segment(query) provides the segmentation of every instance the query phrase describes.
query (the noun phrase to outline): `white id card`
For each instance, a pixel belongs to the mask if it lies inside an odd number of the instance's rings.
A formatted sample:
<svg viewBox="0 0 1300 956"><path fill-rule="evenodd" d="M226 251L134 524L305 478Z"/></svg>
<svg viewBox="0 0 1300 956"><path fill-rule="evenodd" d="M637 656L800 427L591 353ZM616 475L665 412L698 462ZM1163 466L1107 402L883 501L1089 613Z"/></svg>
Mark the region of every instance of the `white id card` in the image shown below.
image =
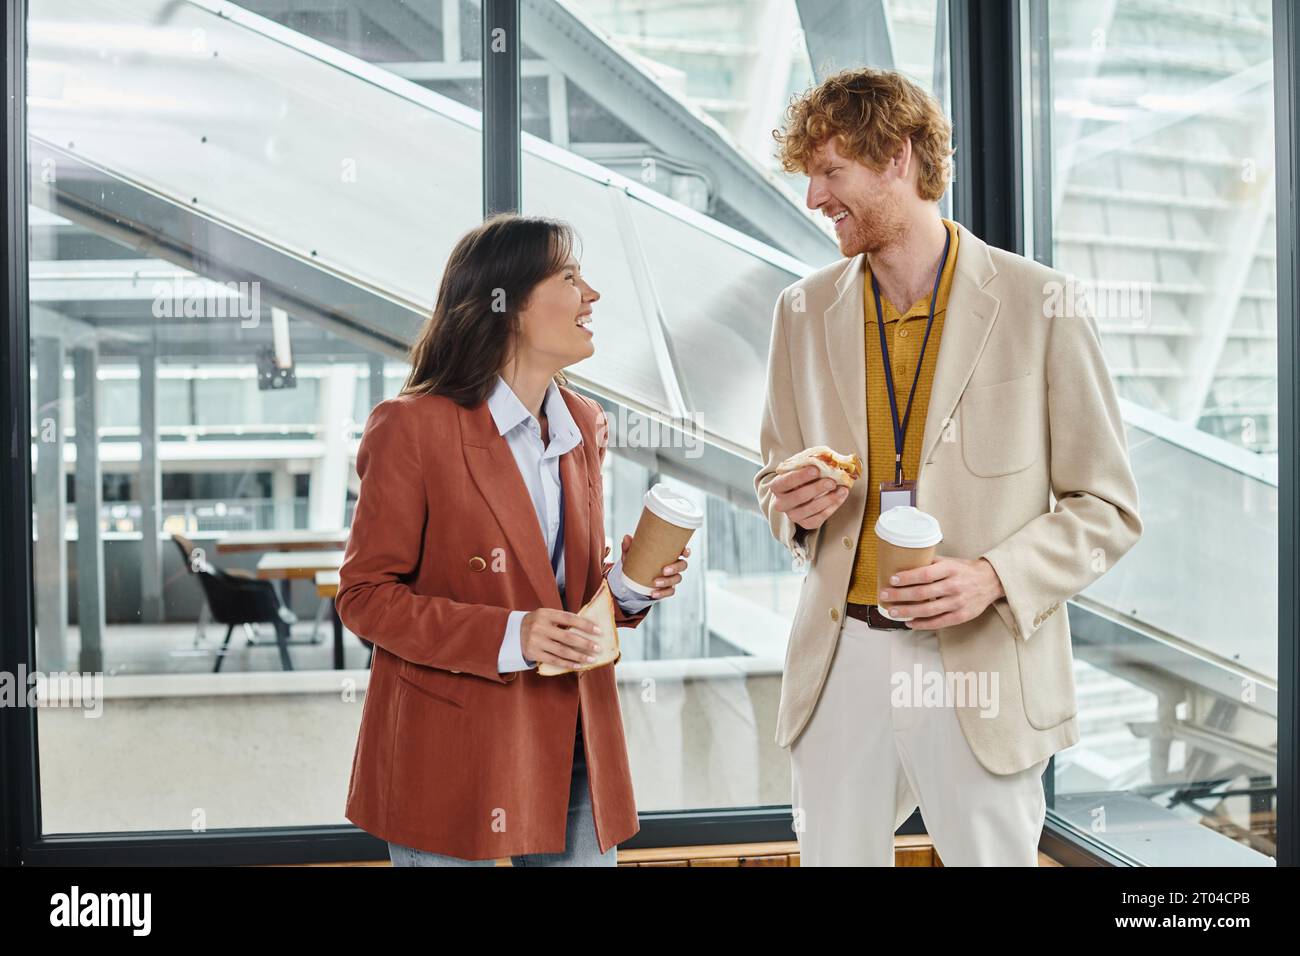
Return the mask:
<svg viewBox="0 0 1300 956"><path fill-rule="evenodd" d="M880 514L884 513L893 507L909 505L915 507L916 503L916 480L905 480L901 482L880 482Z"/></svg>

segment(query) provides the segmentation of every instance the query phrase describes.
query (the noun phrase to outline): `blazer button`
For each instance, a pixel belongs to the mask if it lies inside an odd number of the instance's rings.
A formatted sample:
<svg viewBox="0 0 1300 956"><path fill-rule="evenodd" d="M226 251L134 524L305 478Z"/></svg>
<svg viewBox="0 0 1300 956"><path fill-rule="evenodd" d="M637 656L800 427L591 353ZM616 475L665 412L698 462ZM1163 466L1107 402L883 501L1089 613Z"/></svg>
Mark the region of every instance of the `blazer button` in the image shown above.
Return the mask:
<svg viewBox="0 0 1300 956"><path fill-rule="evenodd" d="M470 569L475 572L484 570L487 567L486 562L481 556L473 556L469 562Z"/></svg>
<svg viewBox="0 0 1300 956"><path fill-rule="evenodd" d="M850 549L854 546L851 538L845 535L842 539L842 544L846 549Z"/></svg>
<svg viewBox="0 0 1300 956"><path fill-rule="evenodd" d="M838 622L840 615L838 609L834 607L830 609L830 617L833 622Z"/></svg>

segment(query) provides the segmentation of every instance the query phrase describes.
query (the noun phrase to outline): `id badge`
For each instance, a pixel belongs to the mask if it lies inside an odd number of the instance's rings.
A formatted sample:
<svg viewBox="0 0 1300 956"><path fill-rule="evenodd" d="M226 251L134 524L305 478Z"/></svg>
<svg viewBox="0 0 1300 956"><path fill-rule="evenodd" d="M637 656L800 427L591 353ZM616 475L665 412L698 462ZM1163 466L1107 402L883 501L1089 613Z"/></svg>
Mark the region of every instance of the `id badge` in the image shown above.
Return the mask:
<svg viewBox="0 0 1300 956"><path fill-rule="evenodd" d="M880 513L882 514L892 508L899 506L916 506L916 482L913 478L899 482L881 482L879 486L880 494Z"/></svg>

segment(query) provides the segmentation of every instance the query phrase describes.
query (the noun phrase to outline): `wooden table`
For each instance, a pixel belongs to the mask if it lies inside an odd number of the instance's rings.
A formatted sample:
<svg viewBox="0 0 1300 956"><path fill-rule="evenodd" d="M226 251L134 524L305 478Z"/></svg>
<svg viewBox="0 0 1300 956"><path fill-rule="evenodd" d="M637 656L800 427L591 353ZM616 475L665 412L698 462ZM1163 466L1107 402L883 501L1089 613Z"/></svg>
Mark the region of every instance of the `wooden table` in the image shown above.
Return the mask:
<svg viewBox="0 0 1300 956"><path fill-rule="evenodd" d="M278 552L264 553L257 563L256 574L260 579L275 580L315 579L317 573L323 571L339 571L346 552L340 550L316 551Z"/></svg>
<svg viewBox="0 0 1300 956"><path fill-rule="evenodd" d="M275 552L330 551L346 548L349 534L349 529L275 529L225 533L215 541L215 551L220 554L259 552ZM287 608L291 603L291 578L282 578L279 591Z"/></svg>
<svg viewBox="0 0 1300 956"><path fill-rule="evenodd" d="M349 534L348 528L325 530L277 530L228 532L216 540L216 553L261 552L289 552L323 550L338 550L346 547Z"/></svg>
<svg viewBox="0 0 1300 956"><path fill-rule="evenodd" d="M323 570L316 573L314 577L318 597L329 599L334 638L334 669L343 669L343 628L335 602L339 588L340 575L338 570ZM358 637L371 651L373 656L373 646L370 642Z"/></svg>
<svg viewBox="0 0 1300 956"><path fill-rule="evenodd" d="M337 595L340 578L339 570L334 571L320 571L316 573L315 578L316 587L318 596L333 600Z"/></svg>
<svg viewBox="0 0 1300 956"><path fill-rule="evenodd" d="M343 630L333 599L337 591L338 574L344 557L345 551L300 550L296 551L264 553L258 562L256 572L258 578L266 580L279 580L286 586L290 580L305 579L316 581L318 594L329 599L334 632L333 664L335 669L343 669ZM324 594L317 579L322 574L333 575L333 593Z"/></svg>

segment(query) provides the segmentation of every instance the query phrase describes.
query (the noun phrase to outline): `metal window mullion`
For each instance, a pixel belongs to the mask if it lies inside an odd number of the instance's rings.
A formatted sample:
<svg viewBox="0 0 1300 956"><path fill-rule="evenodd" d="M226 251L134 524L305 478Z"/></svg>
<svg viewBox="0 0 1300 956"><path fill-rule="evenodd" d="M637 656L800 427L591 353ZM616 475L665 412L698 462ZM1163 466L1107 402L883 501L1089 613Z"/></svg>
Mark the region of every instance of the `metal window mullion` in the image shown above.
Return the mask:
<svg viewBox="0 0 1300 956"><path fill-rule="evenodd" d="M483 0L482 5L482 182L484 219L498 212L519 212L521 208L521 71L520 0Z"/></svg>
<svg viewBox="0 0 1300 956"><path fill-rule="evenodd" d="M1297 839L1298 746L1300 663L1300 605L1296 604L1300 588L1300 477L1297 471L1297 449L1300 438L1300 390L1297 386L1300 358L1296 325L1297 285L1300 280L1300 254L1295 237L1300 214L1297 208L1297 190L1300 186L1300 154L1296 142L1300 104L1295 90L1300 79L1300 15L1289 0L1274 0L1272 7L1275 128L1277 334L1279 495L1278 500L1278 720L1276 828L1276 861L1280 867L1300 864L1300 843Z"/></svg>
<svg viewBox="0 0 1300 956"><path fill-rule="evenodd" d="M954 218L991 245L1022 254L1024 238L1020 208L1022 180L1020 146L1021 92L1019 86L1019 0L953 0L950 4L952 116L955 148Z"/></svg>
<svg viewBox="0 0 1300 956"><path fill-rule="evenodd" d="M29 346L26 87L26 0L11 0L0 15L0 38L3 42L5 59L0 100L6 105L2 139L5 153L3 259L5 318L0 327L0 352L6 381L0 406L3 410L3 432L9 449L0 468L0 549L0 670L15 675L30 673L34 665L32 600L31 527L30 351ZM18 865L24 849L37 839L40 823L35 708L0 706L0 865ZM17 693L26 696L26 682L17 684Z"/></svg>

